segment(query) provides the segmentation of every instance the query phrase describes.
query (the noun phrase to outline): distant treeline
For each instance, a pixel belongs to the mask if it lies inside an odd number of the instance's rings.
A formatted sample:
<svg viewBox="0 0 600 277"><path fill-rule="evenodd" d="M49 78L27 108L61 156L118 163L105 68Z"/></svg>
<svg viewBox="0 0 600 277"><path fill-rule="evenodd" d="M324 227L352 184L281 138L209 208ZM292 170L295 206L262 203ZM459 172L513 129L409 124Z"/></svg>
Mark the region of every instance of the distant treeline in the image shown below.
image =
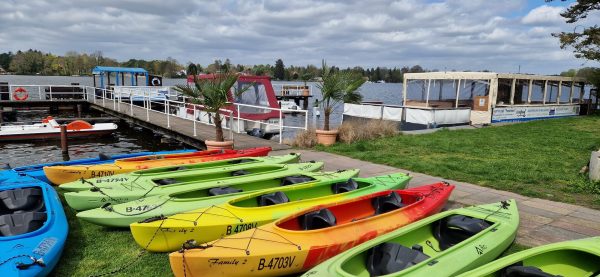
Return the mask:
<svg viewBox="0 0 600 277"><path fill-rule="evenodd" d="M133 59L123 62L119 62L115 59L104 56L100 50L90 54L71 51L62 56L30 49L26 51L0 53L0 68L7 72L22 75L57 75L61 76L82 75L90 75L92 70L96 66L107 66L140 67L145 69L154 74L170 78L185 77L188 65L179 64L173 57L165 60L154 60L150 61ZM227 58L225 61L217 60L207 65L195 64L199 73L212 73L228 71L241 72L258 75L268 75L277 80L299 80L313 80L321 75L321 68L314 65L298 66L284 66L283 60L279 59L273 65L269 64L249 65L233 64ZM334 66L332 70L353 71L373 82L382 81L390 83L402 82L404 73L423 72L429 71L419 65L415 65L411 67L407 66L390 68L385 67L365 68L359 66L342 69Z"/></svg>

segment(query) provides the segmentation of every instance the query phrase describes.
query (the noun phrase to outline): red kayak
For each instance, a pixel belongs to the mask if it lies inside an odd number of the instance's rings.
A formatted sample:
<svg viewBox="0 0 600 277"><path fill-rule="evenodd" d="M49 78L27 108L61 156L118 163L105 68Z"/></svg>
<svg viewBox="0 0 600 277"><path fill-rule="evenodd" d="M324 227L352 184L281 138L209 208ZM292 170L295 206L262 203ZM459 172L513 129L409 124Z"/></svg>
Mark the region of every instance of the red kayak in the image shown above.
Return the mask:
<svg viewBox="0 0 600 277"><path fill-rule="evenodd" d="M388 190L333 204L317 206L281 219L273 223L229 236L202 245L186 244L187 249L170 254L171 268L176 276L274 276L296 274L307 270L332 257L361 243L436 213L444 207L454 187L446 183L438 183L404 190Z"/></svg>

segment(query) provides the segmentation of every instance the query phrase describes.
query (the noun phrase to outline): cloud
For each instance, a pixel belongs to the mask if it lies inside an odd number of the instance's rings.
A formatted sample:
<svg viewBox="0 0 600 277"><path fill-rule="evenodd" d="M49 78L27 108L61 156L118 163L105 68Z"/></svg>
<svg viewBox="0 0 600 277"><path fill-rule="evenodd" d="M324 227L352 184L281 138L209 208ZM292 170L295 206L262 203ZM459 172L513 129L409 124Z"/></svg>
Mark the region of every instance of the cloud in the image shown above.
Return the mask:
<svg viewBox="0 0 600 277"><path fill-rule="evenodd" d="M150 0L129 0L115 1L81 0L29 1L5 0L0 18L0 52L33 49L60 54L73 50L89 52L100 50L107 56L119 59L162 59L173 57L183 64L192 61L205 65L217 58L230 58L233 63L246 64L272 64L281 57L286 65L319 65L322 58L340 67L355 66L376 66L399 67L418 64L429 69L438 69L514 71L515 64L522 64L531 73L556 73L581 64L569 50L561 50L556 39L549 34L571 29L558 15L563 8L544 5L531 8L526 0L503 1L473 0L432 1L426 0L374 0L370 1L300 0L226 0L220 1L182 0L166 1ZM544 63L543 58L545 54L550 58Z"/></svg>

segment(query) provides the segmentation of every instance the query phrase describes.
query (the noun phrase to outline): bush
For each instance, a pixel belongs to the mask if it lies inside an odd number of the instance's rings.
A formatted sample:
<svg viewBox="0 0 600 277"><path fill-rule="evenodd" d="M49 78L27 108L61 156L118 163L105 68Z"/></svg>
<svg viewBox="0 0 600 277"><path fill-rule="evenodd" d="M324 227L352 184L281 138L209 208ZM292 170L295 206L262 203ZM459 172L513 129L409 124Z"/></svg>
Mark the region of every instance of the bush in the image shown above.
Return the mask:
<svg viewBox="0 0 600 277"><path fill-rule="evenodd" d="M295 147L307 148L311 148L315 146L317 143L317 138L316 133L314 129L310 129L306 130L303 130L297 133L295 138L291 141L291 145Z"/></svg>
<svg viewBox="0 0 600 277"><path fill-rule="evenodd" d="M391 136L397 134L397 123L392 121L380 120L352 120L343 122L341 126L338 129L339 133L338 137L340 142L349 143L353 143L357 141L374 139Z"/></svg>

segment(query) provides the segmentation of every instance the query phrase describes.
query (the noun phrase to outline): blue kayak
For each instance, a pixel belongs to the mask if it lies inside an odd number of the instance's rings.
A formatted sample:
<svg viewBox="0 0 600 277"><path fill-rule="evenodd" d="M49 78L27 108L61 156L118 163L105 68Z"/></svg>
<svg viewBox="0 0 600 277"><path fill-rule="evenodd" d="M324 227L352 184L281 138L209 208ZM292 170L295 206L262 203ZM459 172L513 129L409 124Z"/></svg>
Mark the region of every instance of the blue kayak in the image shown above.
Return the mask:
<svg viewBox="0 0 600 277"><path fill-rule="evenodd" d="M0 276L44 276L50 273L59 260L67 238L68 230L67 220L57 193L52 186L41 181L23 174L7 173L1 175L5 178L0 187L0 250Z"/></svg>
<svg viewBox="0 0 600 277"><path fill-rule="evenodd" d="M30 176L40 180L46 183L50 184L50 181L46 177L43 170L43 166L71 165L91 165L98 164L113 163L116 159L120 159L136 157L149 155L168 154L181 153L194 152L198 150L191 149L189 150L177 150L171 151L149 152L143 152L110 156L108 156L101 154L96 158L90 158L74 160L70 161L46 163L42 164L38 164L14 168L11 170L20 173L24 173ZM4 179L4 175L9 173L4 171L0 171L0 184L2 179Z"/></svg>

